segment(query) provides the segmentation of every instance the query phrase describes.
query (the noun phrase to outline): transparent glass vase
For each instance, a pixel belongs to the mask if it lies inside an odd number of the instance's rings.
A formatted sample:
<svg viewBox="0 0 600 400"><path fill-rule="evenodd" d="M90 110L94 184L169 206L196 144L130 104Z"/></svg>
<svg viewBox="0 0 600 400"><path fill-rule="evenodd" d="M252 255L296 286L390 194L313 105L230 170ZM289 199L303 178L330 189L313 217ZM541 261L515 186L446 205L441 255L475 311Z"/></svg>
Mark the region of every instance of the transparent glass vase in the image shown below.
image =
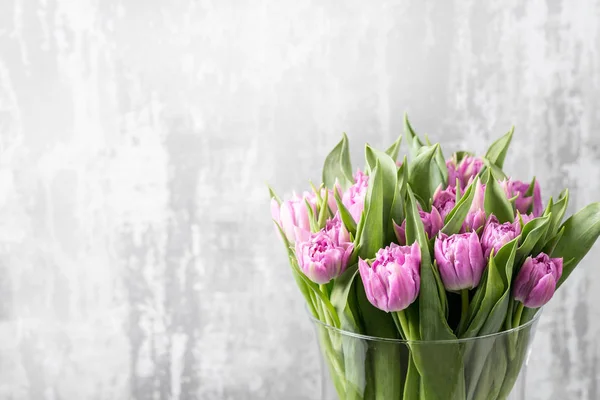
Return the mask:
<svg viewBox="0 0 600 400"><path fill-rule="evenodd" d="M316 333L321 354L322 383L321 400L438 400L526 400L526 365L540 312L532 320L514 329L486 336L450 341L407 341L366 336L337 329L311 317Z"/></svg>

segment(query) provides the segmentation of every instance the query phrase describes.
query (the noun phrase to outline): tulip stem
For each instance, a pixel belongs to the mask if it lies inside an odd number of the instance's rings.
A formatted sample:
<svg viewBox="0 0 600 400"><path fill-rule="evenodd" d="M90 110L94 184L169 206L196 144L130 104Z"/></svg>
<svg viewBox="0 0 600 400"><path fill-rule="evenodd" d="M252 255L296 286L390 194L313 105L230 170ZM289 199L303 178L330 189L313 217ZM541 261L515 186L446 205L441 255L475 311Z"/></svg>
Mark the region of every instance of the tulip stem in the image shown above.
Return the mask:
<svg viewBox="0 0 600 400"><path fill-rule="evenodd" d="M520 322L523 310L524 310L524 305L522 302L518 302L514 317L512 323L512 328L517 328L520 324Z"/></svg>
<svg viewBox="0 0 600 400"><path fill-rule="evenodd" d="M405 315L404 310L397 312L400 324L401 325L407 340L412 340L411 332L410 331L408 322Z"/></svg>
<svg viewBox="0 0 600 400"><path fill-rule="evenodd" d="M469 289L462 289L460 293L461 295L461 305L462 303L461 311L461 315L459 325L459 330L462 330L466 328L465 325L467 322L467 317L469 306Z"/></svg>

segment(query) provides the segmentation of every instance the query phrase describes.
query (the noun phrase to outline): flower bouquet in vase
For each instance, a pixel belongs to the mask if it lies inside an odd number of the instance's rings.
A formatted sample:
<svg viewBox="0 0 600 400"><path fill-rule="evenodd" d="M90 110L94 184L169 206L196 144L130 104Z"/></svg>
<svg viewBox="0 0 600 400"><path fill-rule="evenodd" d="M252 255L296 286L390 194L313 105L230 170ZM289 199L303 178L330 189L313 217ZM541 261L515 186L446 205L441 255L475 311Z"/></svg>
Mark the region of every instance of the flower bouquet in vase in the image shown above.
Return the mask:
<svg viewBox="0 0 600 400"><path fill-rule="evenodd" d="M411 158L398 159L401 137L384 152L366 145L364 169L353 173L346 135L325 159L321 185L282 202L271 189L272 217L288 253L292 274L304 298L317 335L324 367L322 399L383 400L467 400L525 399L521 377L541 307L552 298L600 235L600 203L592 203L564 221L569 195L567 189L544 206L538 181L523 182L507 177L502 168L513 133L513 129L493 143L483 157L461 150L446 160L440 145L421 141L405 116L405 131Z"/></svg>

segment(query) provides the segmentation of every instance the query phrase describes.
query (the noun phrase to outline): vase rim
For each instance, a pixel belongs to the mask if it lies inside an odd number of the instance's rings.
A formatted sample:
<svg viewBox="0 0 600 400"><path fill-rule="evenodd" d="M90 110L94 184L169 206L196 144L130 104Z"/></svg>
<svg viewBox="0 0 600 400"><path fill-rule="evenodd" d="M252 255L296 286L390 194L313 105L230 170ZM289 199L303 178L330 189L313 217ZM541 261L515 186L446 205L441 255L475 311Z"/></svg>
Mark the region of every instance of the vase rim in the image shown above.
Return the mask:
<svg viewBox="0 0 600 400"><path fill-rule="evenodd" d="M490 334L468 338L432 340L408 340L388 338L379 337L366 335L337 328L317 319L309 312L308 307L305 307L310 320L314 323L320 325L329 330L336 331L343 335L359 339L381 342L389 342L401 344L447 344L466 343L486 339L491 339L522 331L534 325L539 320L542 310L543 309L539 309L531 320L526 323L514 328Z"/></svg>

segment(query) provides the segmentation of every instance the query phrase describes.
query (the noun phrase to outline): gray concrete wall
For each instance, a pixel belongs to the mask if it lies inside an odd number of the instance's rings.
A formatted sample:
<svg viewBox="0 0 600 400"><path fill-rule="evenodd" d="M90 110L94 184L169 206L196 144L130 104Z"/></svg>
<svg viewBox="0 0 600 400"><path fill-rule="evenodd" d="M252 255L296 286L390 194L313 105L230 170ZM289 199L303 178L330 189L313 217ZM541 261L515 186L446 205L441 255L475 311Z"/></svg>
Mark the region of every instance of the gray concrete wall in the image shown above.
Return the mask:
<svg viewBox="0 0 600 400"><path fill-rule="evenodd" d="M282 193L304 188L308 178L318 179L323 158L345 130L350 135L355 162L360 159L364 141L380 147L391 143L401 129L403 111L408 111L416 128L441 141L448 151L468 146L479 151L513 124L518 128L507 169L523 180L537 173L547 197L567 186L572 189L572 211L600 198L600 0L527 1L348 1L41 0L1 0L0 5L0 399L316 399L319 385L318 357L312 331L271 223L265 181ZM598 400L600 268L598 246L544 311L531 360L529 400Z"/></svg>

